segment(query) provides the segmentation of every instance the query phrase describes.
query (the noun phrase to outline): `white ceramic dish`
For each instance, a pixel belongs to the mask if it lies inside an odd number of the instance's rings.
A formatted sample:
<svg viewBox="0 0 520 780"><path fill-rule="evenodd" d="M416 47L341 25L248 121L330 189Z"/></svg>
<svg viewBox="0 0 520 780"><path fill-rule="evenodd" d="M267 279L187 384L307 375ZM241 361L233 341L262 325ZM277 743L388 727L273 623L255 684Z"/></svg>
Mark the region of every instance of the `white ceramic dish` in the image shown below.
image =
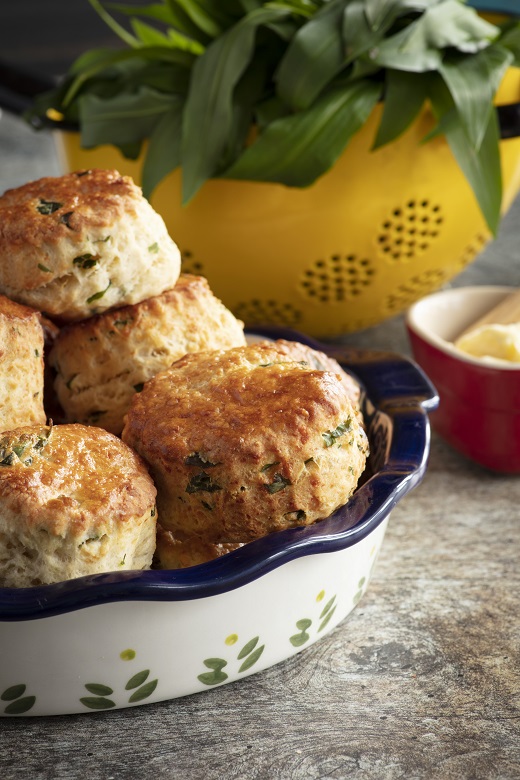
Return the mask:
<svg viewBox="0 0 520 780"><path fill-rule="evenodd" d="M371 446L370 473L346 506L312 526L272 534L210 563L178 571L119 572L83 578L50 586L25 589L0 589L0 716L82 713L125 707L183 696L241 678L282 661L321 638L347 616L367 589L392 508L424 476L429 448L428 412L437 405L436 393L422 372L410 361L397 355L328 347L294 332L280 329L262 335L299 340L333 355L360 380L364 388L364 408Z"/></svg>

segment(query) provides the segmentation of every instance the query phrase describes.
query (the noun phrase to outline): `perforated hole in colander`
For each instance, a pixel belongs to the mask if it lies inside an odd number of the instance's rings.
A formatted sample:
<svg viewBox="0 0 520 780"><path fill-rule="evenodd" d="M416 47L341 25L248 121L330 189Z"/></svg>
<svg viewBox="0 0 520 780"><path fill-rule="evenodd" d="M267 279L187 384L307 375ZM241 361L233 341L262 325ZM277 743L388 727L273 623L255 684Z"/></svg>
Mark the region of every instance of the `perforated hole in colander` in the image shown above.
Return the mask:
<svg viewBox="0 0 520 780"><path fill-rule="evenodd" d="M441 206L426 199L411 199L402 207L395 208L389 216L382 224L377 237L377 241L380 255L389 263L405 263L424 253L438 237L441 233L444 220Z"/></svg>
<svg viewBox="0 0 520 780"><path fill-rule="evenodd" d="M467 245L460 258L458 264L461 268L465 268L470 263L483 251L489 240L489 236L480 233L475 236L474 240Z"/></svg>
<svg viewBox="0 0 520 780"><path fill-rule="evenodd" d="M182 273L192 274L197 275L204 275L204 267L202 263L195 258L190 250L181 251L181 267Z"/></svg>
<svg viewBox="0 0 520 780"><path fill-rule="evenodd" d="M253 300L241 302L232 308L236 317L244 321L246 325L263 324L279 324L292 327L298 324L302 318L302 312L293 307L292 304L280 302L273 299L266 300L252 299Z"/></svg>
<svg viewBox="0 0 520 780"><path fill-rule="evenodd" d="M407 282L400 285L388 296L385 302L385 309L387 313L395 314L403 310L421 297L441 287L448 279L450 274L437 269L426 271L411 278Z"/></svg>
<svg viewBox="0 0 520 780"><path fill-rule="evenodd" d="M327 258L315 261L300 277L299 290L307 298L316 303L331 303L349 300L360 295L370 284L375 271L372 263L369 259L352 254L347 255L335 254Z"/></svg>

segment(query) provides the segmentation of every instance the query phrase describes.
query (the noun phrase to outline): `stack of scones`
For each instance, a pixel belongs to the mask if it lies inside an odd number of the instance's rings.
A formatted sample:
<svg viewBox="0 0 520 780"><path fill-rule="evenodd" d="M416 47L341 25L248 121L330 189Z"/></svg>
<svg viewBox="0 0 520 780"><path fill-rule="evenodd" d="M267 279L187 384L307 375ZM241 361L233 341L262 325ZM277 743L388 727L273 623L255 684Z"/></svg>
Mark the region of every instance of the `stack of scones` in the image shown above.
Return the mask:
<svg viewBox="0 0 520 780"><path fill-rule="evenodd" d="M180 273L180 253L162 221L130 178L108 170L84 170L54 178L47 177L6 192L0 199L0 587L30 587L106 571L192 566L226 553L258 537L286 528L310 524L331 514L351 496L365 467L368 445L359 408L359 388L334 360L301 344L283 341L246 344L242 323L214 296L204 278Z"/></svg>

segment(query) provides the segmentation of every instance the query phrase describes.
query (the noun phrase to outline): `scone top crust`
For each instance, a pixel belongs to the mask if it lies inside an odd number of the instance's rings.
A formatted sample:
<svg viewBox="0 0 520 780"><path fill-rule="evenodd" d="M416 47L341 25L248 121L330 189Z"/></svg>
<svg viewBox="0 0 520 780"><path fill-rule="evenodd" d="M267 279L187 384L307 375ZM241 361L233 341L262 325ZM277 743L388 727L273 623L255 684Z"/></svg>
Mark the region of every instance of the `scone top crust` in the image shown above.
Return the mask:
<svg viewBox="0 0 520 780"><path fill-rule="evenodd" d="M38 312L31 308L15 302L7 297L0 294L0 316L9 321L17 321L24 320L28 321L32 320L40 322L40 316Z"/></svg>
<svg viewBox="0 0 520 780"><path fill-rule="evenodd" d="M77 425L62 425L54 426L36 425L23 427L0 435L0 529L4 522L3 517L17 517L21 530L29 531L40 529L56 536L86 539L141 516L154 505L156 491L148 472L139 457L116 437L102 429Z"/></svg>
<svg viewBox="0 0 520 780"><path fill-rule="evenodd" d="M203 352L187 355L146 383L142 392L134 397L122 435L124 440L137 450L148 463L158 488L158 506L162 524L182 540L195 536L214 542L245 542L282 528L306 524L327 516L349 498L364 467L368 442L339 374L312 368L306 360L294 361L280 345L260 343L225 351Z"/></svg>
<svg viewBox="0 0 520 780"><path fill-rule="evenodd" d="M49 281L49 272L38 266L9 262L9 255L40 258L42 245L51 248L65 241L80 241L83 235L91 229L96 233L118 222L124 213L135 211L135 204L142 199L141 189L135 185L130 177L124 176L113 170L92 169L71 173L58 177L45 177L7 191L0 198L0 247L7 260L0 264L0 277L3 284L9 287L35 288ZM53 268L53 275L57 275L68 269L68 264L65 268Z"/></svg>

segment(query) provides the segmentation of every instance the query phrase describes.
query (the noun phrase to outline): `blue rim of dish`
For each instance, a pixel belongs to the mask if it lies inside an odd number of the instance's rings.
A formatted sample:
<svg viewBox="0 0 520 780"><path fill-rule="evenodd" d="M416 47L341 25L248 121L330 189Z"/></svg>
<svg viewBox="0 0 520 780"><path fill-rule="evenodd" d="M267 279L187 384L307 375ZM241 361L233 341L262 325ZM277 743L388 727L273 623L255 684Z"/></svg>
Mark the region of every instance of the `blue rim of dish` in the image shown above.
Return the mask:
<svg viewBox="0 0 520 780"><path fill-rule="evenodd" d="M429 452L430 430L428 415L438 404L438 395L427 377L413 361L398 354L322 344L296 331L285 328L257 327L253 333L269 338L298 341L332 356L359 381L367 398L371 416L380 413L389 420L392 430L386 463L359 488L348 502L329 517L310 526L277 532L248 544L218 559L186 569L166 571L153 570L116 572L92 575L51 585L17 589L0 587L0 621L18 621L44 618L106 603L122 601L181 601L209 597L233 590L261 577L277 567L302 556L337 551L356 544L377 528L401 498L420 482L425 472Z"/></svg>

